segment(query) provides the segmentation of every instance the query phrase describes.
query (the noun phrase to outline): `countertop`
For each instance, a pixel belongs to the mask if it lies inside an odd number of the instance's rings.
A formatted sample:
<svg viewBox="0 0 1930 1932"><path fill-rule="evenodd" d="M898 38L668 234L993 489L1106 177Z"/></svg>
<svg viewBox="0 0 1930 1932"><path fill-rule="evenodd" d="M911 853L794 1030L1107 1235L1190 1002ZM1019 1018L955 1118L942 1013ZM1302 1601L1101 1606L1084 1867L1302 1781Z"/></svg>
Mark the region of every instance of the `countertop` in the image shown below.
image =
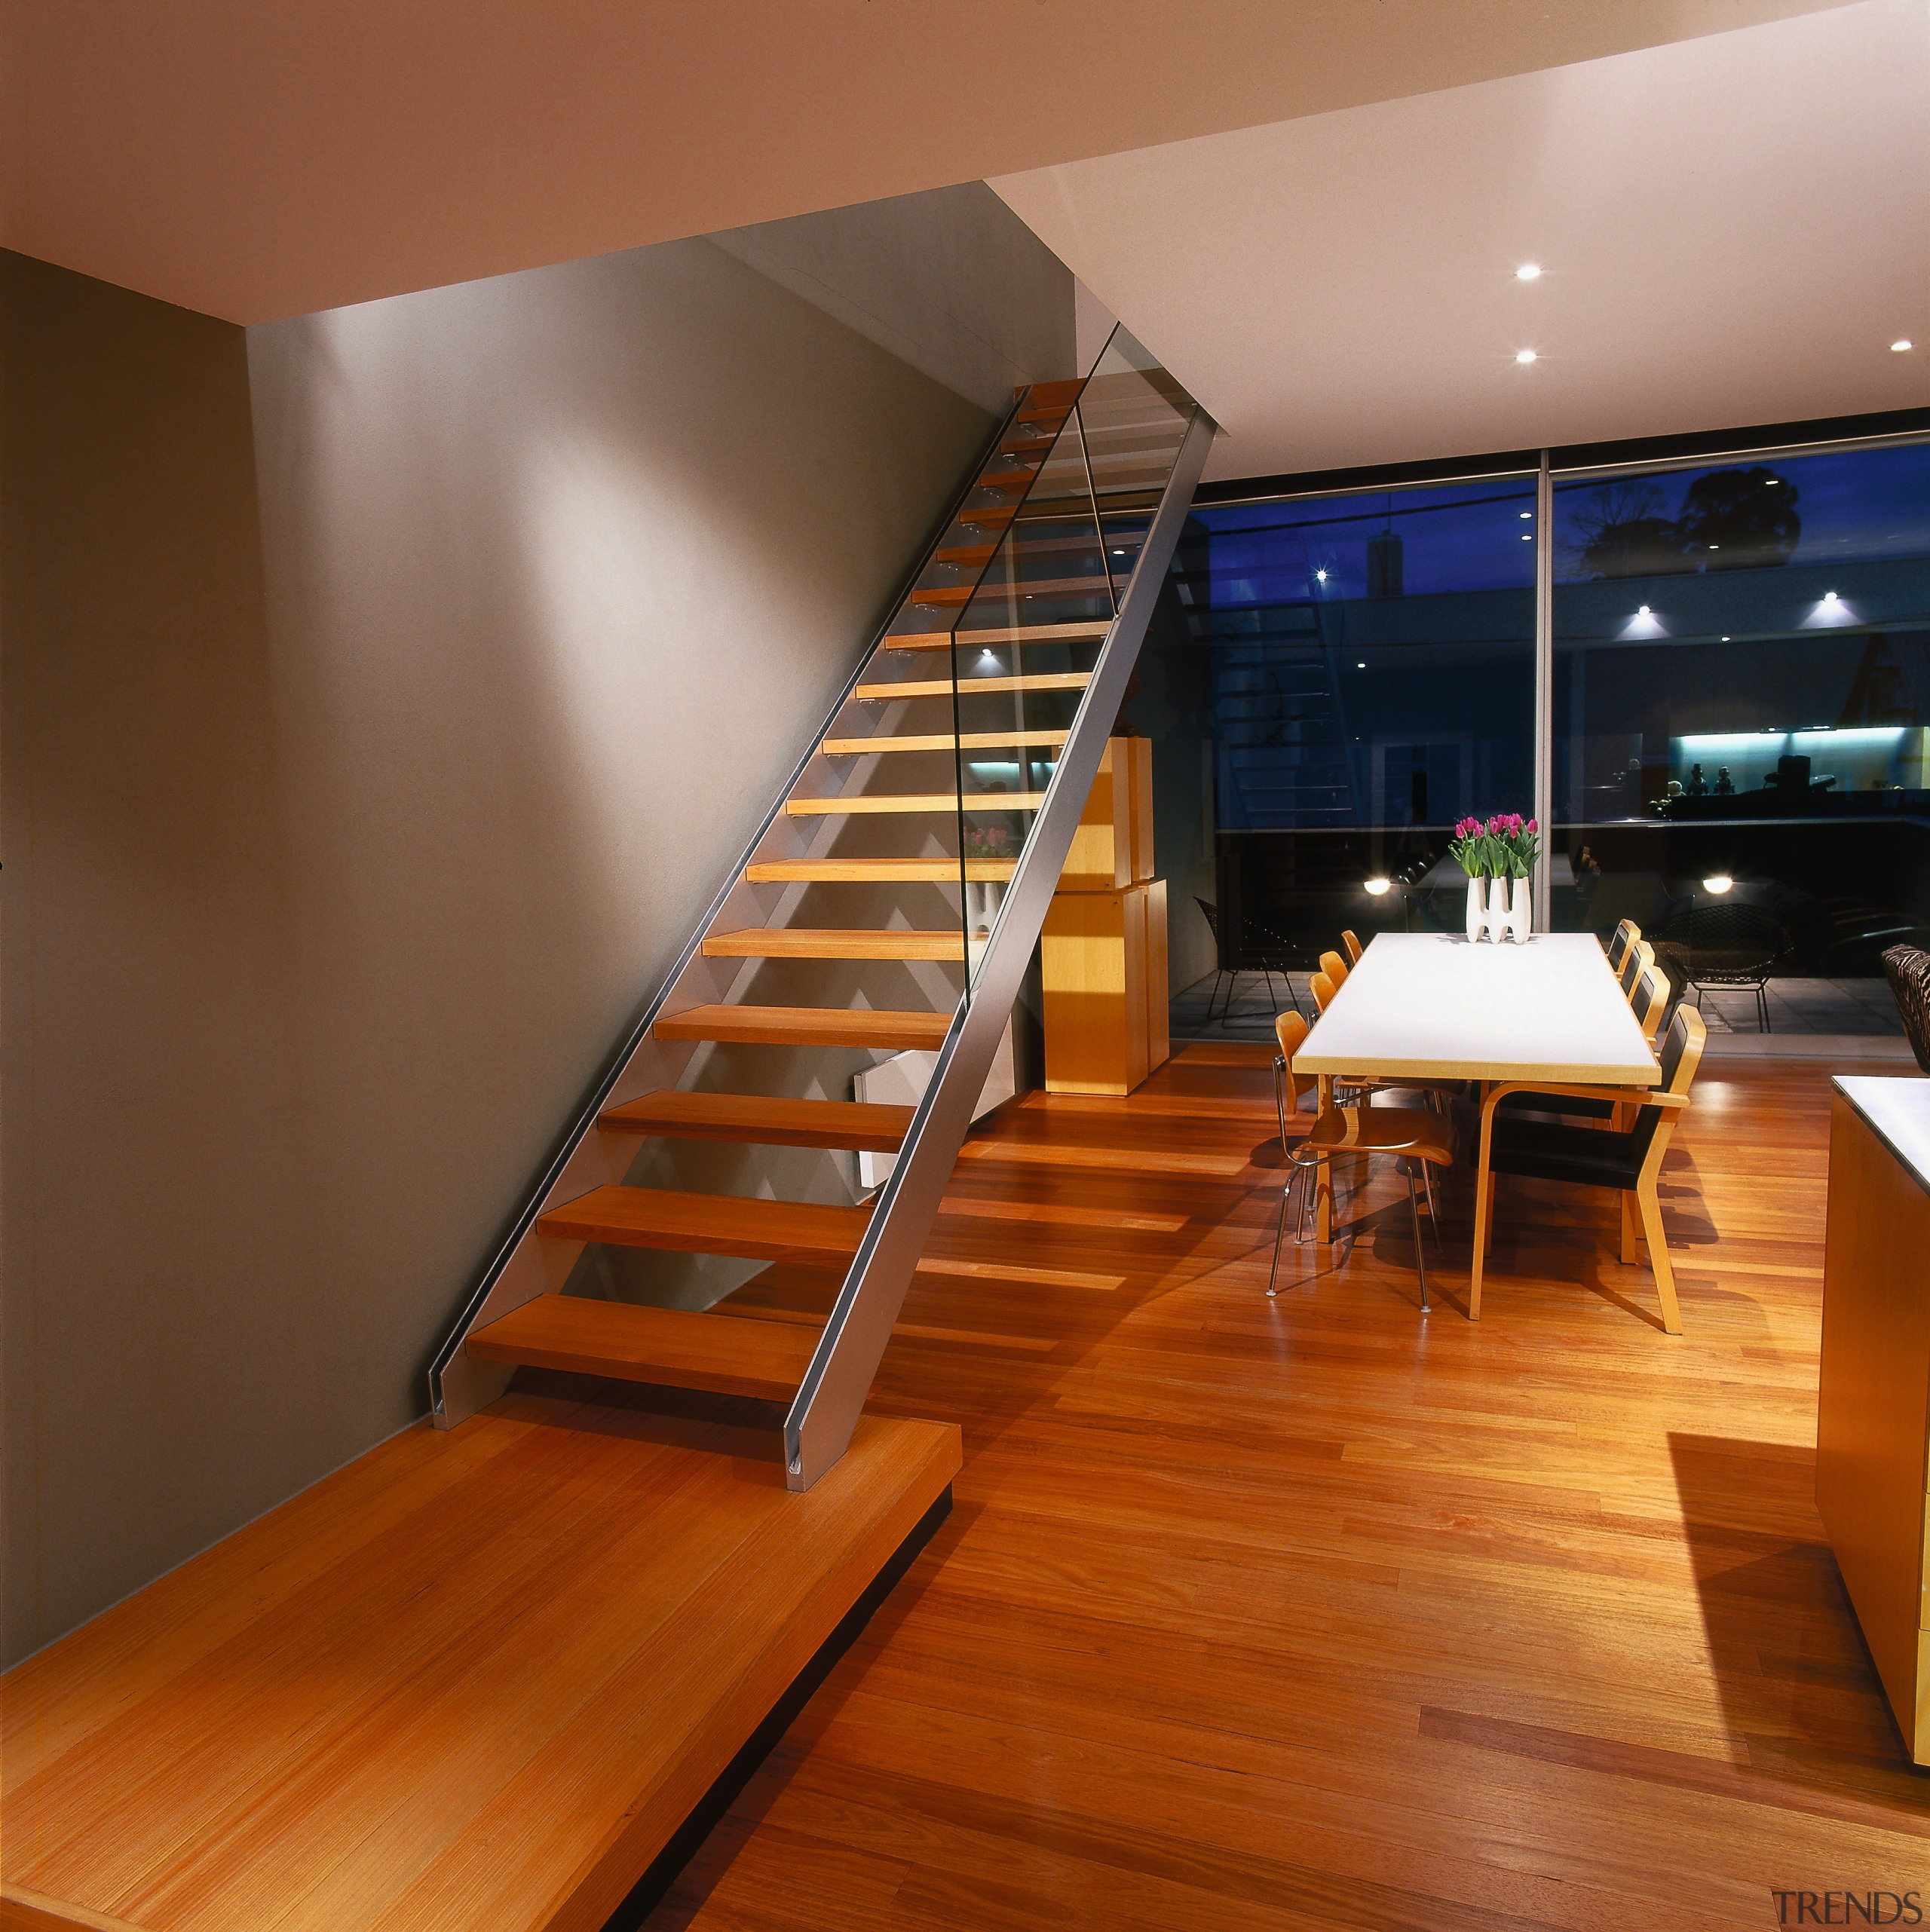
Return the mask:
<svg viewBox="0 0 1930 1932"><path fill-rule="evenodd" d="M1930 1078L1837 1076L1833 1084L1926 1192L1930 1193Z"/></svg>

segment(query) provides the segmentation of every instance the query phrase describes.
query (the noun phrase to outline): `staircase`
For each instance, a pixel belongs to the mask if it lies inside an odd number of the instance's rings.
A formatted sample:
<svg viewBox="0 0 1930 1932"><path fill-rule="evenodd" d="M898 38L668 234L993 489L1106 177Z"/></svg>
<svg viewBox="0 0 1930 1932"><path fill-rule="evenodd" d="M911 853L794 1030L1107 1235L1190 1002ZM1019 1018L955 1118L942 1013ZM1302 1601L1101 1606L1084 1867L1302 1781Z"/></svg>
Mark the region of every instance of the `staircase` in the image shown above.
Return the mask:
<svg viewBox="0 0 1930 1932"><path fill-rule="evenodd" d="M781 1402L789 1483L807 1488L846 1449L998 1045L1125 689L1213 433L1209 419L1123 329L1087 378L1023 390L896 608L672 971L526 1201L437 1358L430 1377L436 1422L452 1428L494 1399L519 1366ZM592 1248L736 1258L835 1270L842 1281L823 1329L582 1293ZM936 1053L936 1070L918 1107L866 1105L845 1098L853 1070L906 1049ZM696 1141L743 1150L728 1192L660 1186L665 1148ZM899 1156L875 1199L859 1199L854 1151ZM806 1174L809 1199L776 1198L764 1164L786 1174Z"/></svg>

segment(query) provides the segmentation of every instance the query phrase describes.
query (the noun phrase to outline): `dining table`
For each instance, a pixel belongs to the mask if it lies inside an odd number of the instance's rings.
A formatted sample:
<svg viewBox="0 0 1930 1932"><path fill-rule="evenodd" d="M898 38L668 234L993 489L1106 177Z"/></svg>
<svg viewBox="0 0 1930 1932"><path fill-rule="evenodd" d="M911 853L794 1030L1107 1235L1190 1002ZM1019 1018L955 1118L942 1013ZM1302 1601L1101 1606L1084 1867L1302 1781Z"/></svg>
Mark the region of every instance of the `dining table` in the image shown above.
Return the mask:
<svg viewBox="0 0 1930 1932"><path fill-rule="evenodd" d="M1660 1067L1597 938L1590 933L1537 933L1521 942L1472 942L1460 934L1386 932L1374 936L1294 1057L1295 1070L1317 1076L1321 1110L1332 1106L1335 1085L1356 1082L1542 1082L1645 1089L1660 1079ZM1333 1200L1329 1164L1322 1162L1316 1177L1317 1240L1333 1240Z"/></svg>

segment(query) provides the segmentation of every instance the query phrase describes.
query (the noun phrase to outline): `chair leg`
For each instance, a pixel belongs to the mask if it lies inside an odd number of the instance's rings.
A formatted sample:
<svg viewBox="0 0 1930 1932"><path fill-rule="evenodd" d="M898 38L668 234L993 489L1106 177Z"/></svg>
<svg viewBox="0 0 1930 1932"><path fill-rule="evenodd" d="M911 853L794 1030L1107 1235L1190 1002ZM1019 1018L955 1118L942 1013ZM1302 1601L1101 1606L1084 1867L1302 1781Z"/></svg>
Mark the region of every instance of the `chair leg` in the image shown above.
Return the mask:
<svg viewBox="0 0 1930 1932"><path fill-rule="evenodd" d="M1637 1192L1642 1220L1648 1244L1651 1266L1656 1281L1665 1332L1678 1336L1683 1330L1671 1262L1668 1251L1654 1180L1650 1180L1638 1186Z"/></svg>
<svg viewBox="0 0 1930 1932"><path fill-rule="evenodd" d="M1288 1199L1293 1190L1294 1183L1299 1177L1301 1169L1296 1165L1282 1188L1276 1226L1276 1236L1268 1286L1266 1292L1270 1297L1276 1295L1277 1270L1281 1248L1282 1245Z"/></svg>
<svg viewBox="0 0 1930 1932"><path fill-rule="evenodd" d="M1285 1061L1281 1057L1276 1056L1273 1063L1274 1082L1282 1150L1285 1153Z"/></svg>
<svg viewBox="0 0 1930 1932"><path fill-rule="evenodd" d="M1485 1244L1483 1249L1484 1257L1491 1256L1494 1235L1494 1206L1496 1177L1491 1170L1486 1177L1485 1191Z"/></svg>
<svg viewBox="0 0 1930 1932"><path fill-rule="evenodd" d="M1637 1206L1631 1192L1624 1190L1619 1194L1620 1209L1620 1260L1624 1265L1636 1265L1640 1259Z"/></svg>
<svg viewBox="0 0 1930 1932"><path fill-rule="evenodd" d="M1772 1031L1769 1004L1766 996L1766 983L1757 985L1757 996L1759 1013L1759 1031L1767 1033Z"/></svg>
<svg viewBox="0 0 1930 1932"><path fill-rule="evenodd" d="M1432 1177L1432 1163L1423 1160L1420 1165L1429 1208L1429 1223L1438 1245L1441 1245L1441 1239L1438 1209Z"/></svg>
<svg viewBox="0 0 1930 1932"><path fill-rule="evenodd" d="M1407 1181L1417 1268L1420 1292L1420 1309L1423 1313L1431 1313L1413 1166L1415 1163L1408 1162Z"/></svg>

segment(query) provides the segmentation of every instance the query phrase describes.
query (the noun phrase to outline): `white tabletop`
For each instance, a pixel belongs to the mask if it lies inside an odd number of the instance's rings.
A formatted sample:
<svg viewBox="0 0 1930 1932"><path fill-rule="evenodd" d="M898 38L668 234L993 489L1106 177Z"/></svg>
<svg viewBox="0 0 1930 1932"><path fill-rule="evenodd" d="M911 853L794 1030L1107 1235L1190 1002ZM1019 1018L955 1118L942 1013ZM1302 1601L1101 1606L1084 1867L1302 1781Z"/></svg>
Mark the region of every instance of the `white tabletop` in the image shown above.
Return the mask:
<svg viewBox="0 0 1930 1932"><path fill-rule="evenodd" d="M1838 1076L1833 1083L1890 1148L1919 1185L1930 1192L1930 1080L1922 1078Z"/></svg>
<svg viewBox="0 0 1930 1932"><path fill-rule="evenodd" d="M1375 937L1293 1061L1304 1073L1650 1085L1660 1071L1598 940L1590 934L1540 934L1525 943L1471 943L1459 935L1383 933Z"/></svg>

